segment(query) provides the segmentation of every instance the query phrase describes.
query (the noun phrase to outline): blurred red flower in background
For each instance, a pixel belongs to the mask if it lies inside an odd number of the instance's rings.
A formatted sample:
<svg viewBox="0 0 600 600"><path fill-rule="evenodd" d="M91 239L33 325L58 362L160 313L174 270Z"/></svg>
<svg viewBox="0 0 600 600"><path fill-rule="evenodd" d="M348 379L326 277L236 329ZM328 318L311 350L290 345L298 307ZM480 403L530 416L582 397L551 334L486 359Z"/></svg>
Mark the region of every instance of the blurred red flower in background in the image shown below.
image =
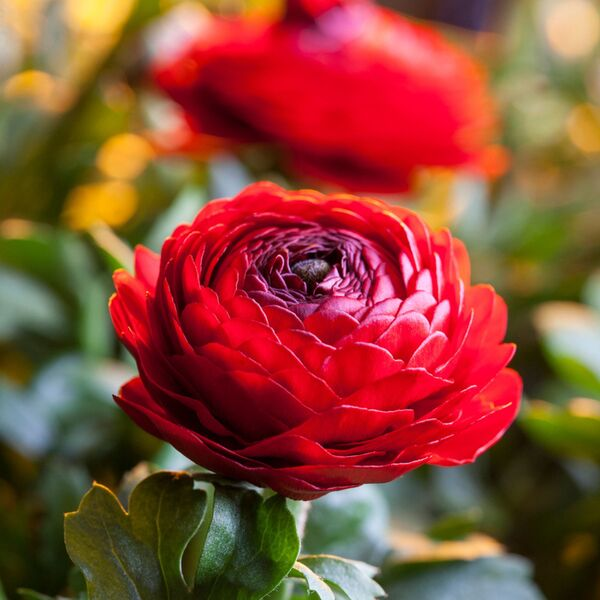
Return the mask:
<svg viewBox="0 0 600 600"><path fill-rule="evenodd" d="M136 250L136 276L117 270L110 310L117 334L136 359L140 375L123 387L116 401L140 427L171 444L195 462L218 473L271 488L292 498L311 499L333 490L364 484L389 481L423 464L450 466L471 462L501 436L514 419L519 403L522 382L515 372L505 368L515 348L505 343L506 305L490 286L470 286L469 260L463 245L444 230L433 234L415 213L371 199L342 195L325 196L315 191L288 192L270 183L251 185L234 199L210 202L190 225L182 225L166 240L160 257L141 247Z"/></svg>
<svg viewBox="0 0 600 600"><path fill-rule="evenodd" d="M182 107L192 131L242 142L266 142L275 144L298 173L356 191L398 192L408 187L413 172L420 167L486 164L485 151L495 133L496 113L487 89L483 67L428 26L420 25L365 0L289 0L285 17L274 22L245 18L227 19L206 14L194 35L183 40L172 39L168 51L160 51L152 68L157 84Z"/></svg>

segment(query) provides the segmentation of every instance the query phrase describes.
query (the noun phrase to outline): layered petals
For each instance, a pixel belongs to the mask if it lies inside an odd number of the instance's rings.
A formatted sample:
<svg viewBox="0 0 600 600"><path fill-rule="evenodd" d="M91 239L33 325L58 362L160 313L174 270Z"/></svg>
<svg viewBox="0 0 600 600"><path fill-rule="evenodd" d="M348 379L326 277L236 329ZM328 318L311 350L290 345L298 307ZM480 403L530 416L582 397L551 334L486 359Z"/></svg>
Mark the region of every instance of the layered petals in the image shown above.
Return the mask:
<svg viewBox="0 0 600 600"><path fill-rule="evenodd" d="M515 418L521 394L521 378L506 366L515 348L503 342L506 326L506 306L490 286L471 286L467 254L448 232L433 234L415 214L373 200L343 195L326 196L312 191L289 192L266 182L248 187L232 200L208 203L191 225L179 226L164 244L160 257L139 246L135 253L135 276L117 270L110 310L116 332L135 358L141 375L124 386L115 401L141 428L169 443L198 464L229 477L240 478L298 499L311 499L337 489L390 480L426 463L449 467L470 462L499 439Z"/></svg>

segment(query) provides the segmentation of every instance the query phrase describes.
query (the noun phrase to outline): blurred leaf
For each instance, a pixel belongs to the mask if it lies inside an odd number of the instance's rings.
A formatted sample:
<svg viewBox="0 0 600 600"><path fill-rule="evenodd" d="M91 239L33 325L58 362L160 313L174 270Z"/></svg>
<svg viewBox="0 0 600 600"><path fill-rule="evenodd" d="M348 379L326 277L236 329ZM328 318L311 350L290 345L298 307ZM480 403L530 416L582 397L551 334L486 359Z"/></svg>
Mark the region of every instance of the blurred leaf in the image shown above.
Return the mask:
<svg viewBox="0 0 600 600"><path fill-rule="evenodd" d="M197 185L187 185L175 199L169 208L157 219L145 238L145 245L154 251L159 252L165 239L171 234L176 227L183 223L188 223L192 221L202 207L207 201L205 188Z"/></svg>
<svg viewBox="0 0 600 600"><path fill-rule="evenodd" d="M202 490L194 490L192 478L183 473L160 472L144 480L132 491L127 514L110 490L97 484L84 497L77 512L67 514L65 518L65 541L69 555L85 574L91 599L103 600L133 598L148 600L181 599L191 597L181 570L181 561L185 548L200 525L206 496Z"/></svg>
<svg viewBox="0 0 600 600"><path fill-rule="evenodd" d="M196 575L196 590L201 597L208 599L235 598L239 600L259 600L275 589L289 572L296 560L299 552L299 542L294 517L287 507L285 498L275 495L265 501L257 491L243 487L216 484L212 510L212 519Z"/></svg>
<svg viewBox="0 0 600 600"><path fill-rule="evenodd" d="M446 515L433 524L428 531L429 536L437 540L449 540L462 538L474 532L481 520L481 511L474 508L474 510Z"/></svg>
<svg viewBox="0 0 600 600"><path fill-rule="evenodd" d="M114 335L108 309L108 299L110 295L103 280L97 278L92 280L83 292L81 315L79 324L81 345L86 354L93 357L105 357L110 355L114 342Z"/></svg>
<svg viewBox="0 0 600 600"><path fill-rule="evenodd" d="M520 417L520 423L534 440L559 456L568 456L593 460L600 463L600 403L589 399L589 402L599 405L597 414L578 414L568 409L561 408L539 401L531 404Z"/></svg>
<svg viewBox="0 0 600 600"><path fill-rule="evenodd" d="M534 322L542 337L543 344L549 359L556 370L566 381L600 397L600 319L594 311L584 305L564 302L550 302L539 306L536 310Z"/></svg>
<svg viewBox="0 0 600 600"><path fill-rule="evenodd" d="M187 185L169 207L156 221L146 236L144 245L156 252L160 252L163 243L171 234L175 228L183 223L191 223L197 215L199 210L206 204L206 191L203 187L196 185Z"/></svg>
<svg viewBox="0 0 600 600"><path fill-rule="evenodd" d="M255 181L254 179L239 159L232 155L226 154L217 156L210 161L208 166L210 177L210 198L230 198L235 196L243 189Z"/></svg>
<svg viewBox="0 0 600 600"><path fill-rule="evenodd" d="M53 337L62 338L70 330L64 306L55 295L44 285L16 271L0 266L0 339L8 340L14 337L22 331L41 333Z"/></svg>
<svg viewBox="0 0 600 600"><path fill-rule="evenodd" d="M596 271L587 280L582 293L585 303L600 313L600 271Z"/></svg>
<svg viewBox="0 0 600 600"><path fill-rule="evenodd" d="M371 578L377 573L377 569L361 562L328 555L309 555L301 557L294 567L293 576L300 576L305 579L308 589L312 592L311 597L315 597L321 600L333 600L337 596L334 592L338 590L342 591L349 600L372 600L386 595L384 590Z"/></svg>
<svg viewBox="0 0 600 600"><path fill-rule="evenodd" d="M89 281L96 277L96 268L89 246L76 234L23 220L9 219L0 224L0 262L33 278L39 283L47 284L59 292L82 300Z"/></svg>
<svg viewBox="0 0 600 600"><path fill-rule="evenodd" d="M24 588L20 588L18 591L20 597L24 600L54 600L53 598L44 594L28 589Z"/></svg>
<svg viewBox="0 0 600 600"><path fill-rule="evenodd" d="M44 466L38 482L38 494L43 501L44 511L39 532L39 553L44 585L42 589L60 589L64 575L71 565L64 545L63 532L64 514L77 508L80 499L91 483L90 477L82 466L54 459Z"/></svg>
<svg viewBox="0 0 600 600"><path fill-rule="evenodd" d="M161 469L168 470L184 470L188 468L192 465L192 461L179 452L172 446L170 444L164 443L156 454L152 457L151 462L156 465Z"/></svg>
<svg viewBox="0 0 600 600"><path fill-rule="evenodd" d="M361 560L375 564L379 563L388 550L387 535L390 527L388 506L379 487L375 486L362 486L327 495L312 502L302 543L303 552L314 554L319 553L333 554L356 560Z"/></svg>
<svg viewBox="0 0 600 600"><path fill-rule="evenodd" d="M528 562L520 557L510 556L483 558L471 561L439 561L389 564L378 579L388 594L389 600L540 600L544 599L531 580L531 569Z"/></svg>
<svg viewBox="0 0 600 600"><path fill-rule="evenodd" d="M61 263L60 249L57 242L58 234L49 227L22 220L12 219L0 223L0 262L41 280L56 283L62 278L62 272L59 267Z"/></svg>
<svg viewBox="0 0 600 600"><path fill-rule="evenodd" d="M20 391L6 383L0 381L0 440L24 455L34 457L45 453L53 442L54 430L51 424L47 420L45 414L39 411L32 400L23 396Z"/></svg>
<svg viewBox="0 0 600 600"><path fill-rule="evenodd" d="M159 0L137 0L129 18L125 26L124 31L128 34L139 29L161 14L162 10L169 3Z"/></svg>

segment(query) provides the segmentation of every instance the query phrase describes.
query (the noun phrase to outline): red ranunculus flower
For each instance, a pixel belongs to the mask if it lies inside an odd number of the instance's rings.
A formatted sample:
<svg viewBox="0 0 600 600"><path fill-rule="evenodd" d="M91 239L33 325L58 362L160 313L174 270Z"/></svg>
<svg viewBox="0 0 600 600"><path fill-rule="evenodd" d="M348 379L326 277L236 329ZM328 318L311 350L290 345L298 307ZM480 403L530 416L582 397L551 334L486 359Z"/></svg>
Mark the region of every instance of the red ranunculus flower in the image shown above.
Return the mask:
<svg viewBox="0 0 600 600"><path fill-rule="evenodd" d="M154 65L155 81L182 107L193 130L244 142L271 142L281 148L298 172L357 191L396 192L406 188L414 170L424 166L453 166L486 162L486 149L495 129L496 118L483 70L470 56L447 42L431 28L416 24L367 0L290 0L285 18L272 24L239 18L233 20L206 15L197 32L178 43L171 38L168 49L161 50Z"/></svg>
<svg viewBox="0 0 600 600"><path fill-rule="evenodd" d="M513 345L502 343L506 325L506 305L490 286L470 286L468 257L462 244L445 231L433 234L415 213L374 200L308 191L289 192L267 182L252 185L233 199L209 202L191 225L181 225L164 244L160 258L143 247L137 248L135 277L119 269L115 274L116 290L109 307L118 335L135 357L141 374L123 387L116 401L139 426L171 444L195 462L225 476L243 479L298 499L312 499L327 492L368 483L389 481L424 463L447 466L469 463L501 437L516 415L521 391L520 376L505 367L514 352Z"/></svg>

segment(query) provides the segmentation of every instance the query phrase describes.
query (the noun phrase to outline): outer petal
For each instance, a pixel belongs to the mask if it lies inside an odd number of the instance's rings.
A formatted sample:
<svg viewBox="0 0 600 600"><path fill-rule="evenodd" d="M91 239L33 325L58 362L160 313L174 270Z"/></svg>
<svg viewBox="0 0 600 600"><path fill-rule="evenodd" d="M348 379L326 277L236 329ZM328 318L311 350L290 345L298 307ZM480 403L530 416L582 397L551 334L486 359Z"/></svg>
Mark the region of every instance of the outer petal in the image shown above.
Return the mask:
<svg viewBox="0 0 600 600"><path fill-rule="evenodd" d="M510 369L504 369L479 395L480 404L484 412L481 417L465 429L458 427L454 435L431 446L432 457L429 463L443 466L453 466L472 462L481 454L498 441L514 420L518 412L522 391L522 381L518 374Z"/></svg>

